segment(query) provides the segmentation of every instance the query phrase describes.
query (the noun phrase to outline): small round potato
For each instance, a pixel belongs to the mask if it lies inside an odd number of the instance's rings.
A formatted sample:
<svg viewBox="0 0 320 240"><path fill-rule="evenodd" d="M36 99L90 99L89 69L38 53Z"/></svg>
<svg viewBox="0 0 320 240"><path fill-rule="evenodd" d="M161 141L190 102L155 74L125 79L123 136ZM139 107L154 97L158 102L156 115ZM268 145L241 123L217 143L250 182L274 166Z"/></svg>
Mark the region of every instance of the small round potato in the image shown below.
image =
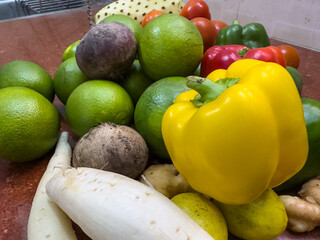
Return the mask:
<svg viewBox="0 0 320 240"><path fill-rule="evenodd" d="M148 149L146 143L140 134L132 128L124 125L117 125L113 123L103 123L93 128L87 133L77 142L73 152L72 162L74 167L88 167L100 169L117 173L133 178L137 178L145 169L148 159Z"/></svg>
<svg viewBox="0 0 320 240"><path fill-rule="evenodd" d="M147 185L151 185L154 189L161 193L170 199L179 193L192 192L194 191L184 178L182 177L176 169L173 164L155 164L157 165L152 165L147 168L141 175L139 181Z"/></svg>

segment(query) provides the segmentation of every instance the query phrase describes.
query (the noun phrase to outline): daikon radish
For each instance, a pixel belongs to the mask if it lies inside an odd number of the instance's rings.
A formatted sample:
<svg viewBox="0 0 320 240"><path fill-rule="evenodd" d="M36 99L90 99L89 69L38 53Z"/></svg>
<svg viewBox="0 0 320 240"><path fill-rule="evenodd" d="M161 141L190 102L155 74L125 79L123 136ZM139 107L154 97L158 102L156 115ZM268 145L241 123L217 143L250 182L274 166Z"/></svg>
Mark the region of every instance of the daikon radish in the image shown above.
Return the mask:
<svg viewBox="0 0 320 240"><path fill-rule="evenodd" d="M160 193L146 185L123 175L91 168L73 168L54 176L46 185L46 190L49 197L61 207L75 223L77 223L88 236L95 240L206 240L213 240L213 238L170 200Z"/></svg>
<svg viewBox="0 0 320 240"><path fill-rule="evenodd" d="M68 142L68 132L62 132L61 134L54 153L48 164L47 168L40 181L33 201L28 221L28 229L27 235L29 240L41 240L45 239L60 240L72 240L77 239L72 227L72 223L69 217L53 202L49 199L46 193L45 186L48 180L57 173L61 173L70 167L71 157L71 148Z"/></svg>

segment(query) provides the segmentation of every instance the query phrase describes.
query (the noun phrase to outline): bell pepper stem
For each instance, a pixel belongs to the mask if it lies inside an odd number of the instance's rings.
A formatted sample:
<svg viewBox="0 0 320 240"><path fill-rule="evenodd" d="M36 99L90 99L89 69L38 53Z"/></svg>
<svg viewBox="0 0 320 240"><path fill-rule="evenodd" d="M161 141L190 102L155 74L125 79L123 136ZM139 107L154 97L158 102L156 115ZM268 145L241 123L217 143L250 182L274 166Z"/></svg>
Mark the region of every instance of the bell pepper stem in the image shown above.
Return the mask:
<svg viewBox="0 0 320 240"><path fill-rule="evenodd" d="M240 22L236 19L235 19L232 24L238 25L239 23Z"/></svg>
<svg viewBox="0 0 320 240"><path fill-rule="evenodd" d="M203 78L196 76L188 76L187 79L187 86L192 89L193 89L199 93L191 102L197 107L200 107L205 104L214 100L224 91L229 87L235 84L239 79L230 78L220 79L216 82L210 80L205 78Z"/></svg>
<svg viewBox="0 0 320 240"><path fill-rule="evenodd" d="M238 53L238 54L241 58L244 57L249 50L247 47L245 47L241 49Z"/></svg>

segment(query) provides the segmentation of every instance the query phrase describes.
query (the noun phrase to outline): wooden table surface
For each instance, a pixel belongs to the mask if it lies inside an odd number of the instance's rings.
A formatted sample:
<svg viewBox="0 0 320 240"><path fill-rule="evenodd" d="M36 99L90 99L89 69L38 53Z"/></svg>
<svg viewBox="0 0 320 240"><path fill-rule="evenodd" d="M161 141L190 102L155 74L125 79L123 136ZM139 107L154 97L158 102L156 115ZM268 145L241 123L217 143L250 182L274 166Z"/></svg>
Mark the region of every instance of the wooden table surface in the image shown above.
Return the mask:
<svg viewBox="0 0 320 240"><path fill-rule="evenodd" d="M77 9L50 14L0 22L0 66L14 60L26 60L34 62L42 66L53 76L56 70L61 63L62 53L68 45L80 39L89 29L89 24L86 9ZM0 158L0 217L1 223L0 240L22 240L27 239L27 222L32 201L39 181L53 152L53 150L42 158L29 163L12 163ZM313 51L295 46L299 53L301 58L301 62L299 70L302 75L304 82L302 97L308 97L320 101L320 52ZM75 134L71 131L65 119L65 106L56 98L53 103L60 112L61 120L61 131L66 129L70 134L69 142L73 147L78 139ZM320 239L320 230L317 229L307 234L294 234L286 231L279 239ZM88 239L76 225L75 228L79 239ZM272 40L272 45L279 45L284 43ZM93 10L94 14L99 8L95 7ZM230 239L236 239L231 236Z"/></svg>

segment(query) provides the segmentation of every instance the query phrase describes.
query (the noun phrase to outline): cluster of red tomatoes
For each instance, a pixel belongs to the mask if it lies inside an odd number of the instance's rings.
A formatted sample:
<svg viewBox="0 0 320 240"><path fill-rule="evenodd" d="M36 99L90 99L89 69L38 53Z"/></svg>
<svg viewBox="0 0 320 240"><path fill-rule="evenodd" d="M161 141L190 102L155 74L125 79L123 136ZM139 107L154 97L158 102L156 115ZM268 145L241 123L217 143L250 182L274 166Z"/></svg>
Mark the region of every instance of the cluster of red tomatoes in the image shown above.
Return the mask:
<svg viewBox="0 0 320 240"><path fill-rule="evenodd" d="M198 29L202 36L204 44L204 52L213 45L217 37L219 30L227 26L228 26L225 22L217 20L211 20L211 16L209 8L205 1L201 0L190 0L186 4L181 11L180 15L187 18L193 22Z"/></svg>
<svg viewBox="0 0 320 240"><path fill-rule="evenodd" d="M223 28L228 26L225 22L218 20L211 20L211 15L210 10L207 4L204 0L189 0L182 9L180 13L181 16L185 17L195 24L199 31L202 36L204 45L204 53L213 46L219 32ZM281 51L285 58L286 66L290 66L296 68L298 68L300 61L299 55L295 48L290 45L280 45L282 46L277 46ZM142 22L143 27L149 22L156 17L160 15L164 14L164 12L157 10L153 10L147 14L144 18ZM267 52L271 49L266 49Z"/></svg>

